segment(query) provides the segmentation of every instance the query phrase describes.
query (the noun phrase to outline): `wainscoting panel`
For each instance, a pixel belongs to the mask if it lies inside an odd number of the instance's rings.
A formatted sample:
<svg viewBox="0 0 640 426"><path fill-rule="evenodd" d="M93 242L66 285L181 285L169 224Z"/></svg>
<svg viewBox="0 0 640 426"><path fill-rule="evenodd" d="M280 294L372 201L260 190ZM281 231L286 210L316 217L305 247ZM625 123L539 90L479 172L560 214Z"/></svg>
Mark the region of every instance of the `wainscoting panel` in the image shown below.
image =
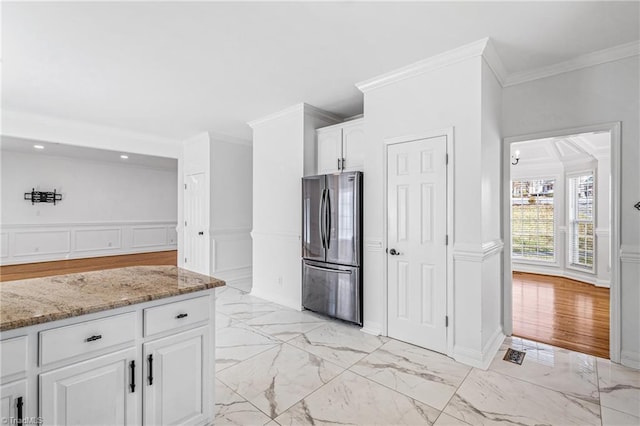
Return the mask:
<svg viewBox="0 0 640 426"><path fill-rule="evenodd" d="M137 248L159 246L167 244L167 228L158 226L159 227L135 227L132 229L133 233L132 238L133 238L132 247Z"/></svg>
<svg viewBox="0 0 640 426"><path fill-rule="evenodd" d="M70 230L61 230L49 229L38 231L23 231L14 233L14 246L11 252L14 256L33 256L69 253L70 249Z"/></svg>
<svg viewBox="0 0 640 426"><path fill-rule="evenodd" d="M139 222L84 223L49 224L37 225L30 224L2 225L1 244L1 265L19 264L71 259L160 251L175 250L177 246L176 222L151 222L141 221Z"/></svg>
<svg viewBox="0 0 640 426"><path fill-rule="evenodd" d="M251 228L225 228L223 229L215 229L210 232L212 245L212 251L213 261L212 274L224 280L233 285L241 282L250 287L252 275L252 239L250 234Z"/></svg>
<svg viewBox="0 0 640 426"><path fill-rule="evenodd" d="M171 245L172 244L177 244L178 235L177 232L176 227L172 227L170 226L166 228L167 234L166 238L167 244Z"/></svg>
<svg viewBox="0 0 640 426"><path fill-rule="evenodd" d="M9 234L4 232L0 234L0 257L3 258L8 257L9 253Z"/></svg>
<svg viewBox="0 0 640 426"><path fill-rule="evenodd" d="M78 252L101 250L121 249L121 234L122 232L120 228L107 228L105 229L86 229L74 231L75 251Z"/></svg>

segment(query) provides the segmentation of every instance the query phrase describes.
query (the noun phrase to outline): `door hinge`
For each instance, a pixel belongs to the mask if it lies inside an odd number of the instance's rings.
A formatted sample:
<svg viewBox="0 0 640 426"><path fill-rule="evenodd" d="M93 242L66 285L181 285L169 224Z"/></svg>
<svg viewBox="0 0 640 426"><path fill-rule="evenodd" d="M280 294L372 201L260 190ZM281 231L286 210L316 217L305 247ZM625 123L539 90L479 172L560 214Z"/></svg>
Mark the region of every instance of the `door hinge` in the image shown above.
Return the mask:
<svg viewBox="0 0 640 426"><path fill-rule="evenodd" d="M445 164L448 165L449 161L449 157L448 153L446 154L445 155Z"/></svg>
<svg viewBox="0 0 640 426"><path fill-rule="evenodd" d="M448 317L449 316L445 316L445 327L448 327L449 322Z"/></svg>
<svg viewBox="0 0 640 426"><path fill-rule="evenodd" d="M185 256L184 261L184 263L187 263L187 259Z"/></svg>
<svg viewBox="0 0 640 426"><path fill-rule="evenodd" d="M187 225L187 221L184 222L185 228Z"/></svg>
<svg viewBox="0 0 640 426"><path fill-rule="evenodd" d="M187 184L184 184L184 188L186 191L187 187Z"/></svg>
<svg viewBox="0 0 640 426"><path fill-rule="evenodd" d="M446 235L445 238L445 245L449 246L448 245L448 235Z"/></svg>

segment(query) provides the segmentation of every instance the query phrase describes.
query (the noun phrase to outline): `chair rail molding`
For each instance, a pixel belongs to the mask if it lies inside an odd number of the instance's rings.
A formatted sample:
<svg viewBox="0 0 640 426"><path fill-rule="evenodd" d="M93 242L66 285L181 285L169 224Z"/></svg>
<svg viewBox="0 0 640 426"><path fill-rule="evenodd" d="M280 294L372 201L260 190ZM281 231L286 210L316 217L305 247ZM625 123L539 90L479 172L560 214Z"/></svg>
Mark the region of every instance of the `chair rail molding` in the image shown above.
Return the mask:
<svg viewBox="0 0 640 426"><path fill-rule="evenodd" d="M453 256L454 260L458 260L474 262L482 262L491 257L497 254L502 253L504 245L503 241L499 238L494 240L488 241L481 244L469 243L455 243L453 250Z"/></svg>
<svg viewBox="0 0 640 426"><path fill-rule="evenodd" d="M620 261L624 263L640 263L640 247L632 245L621 245L620 252Z"/></svg>

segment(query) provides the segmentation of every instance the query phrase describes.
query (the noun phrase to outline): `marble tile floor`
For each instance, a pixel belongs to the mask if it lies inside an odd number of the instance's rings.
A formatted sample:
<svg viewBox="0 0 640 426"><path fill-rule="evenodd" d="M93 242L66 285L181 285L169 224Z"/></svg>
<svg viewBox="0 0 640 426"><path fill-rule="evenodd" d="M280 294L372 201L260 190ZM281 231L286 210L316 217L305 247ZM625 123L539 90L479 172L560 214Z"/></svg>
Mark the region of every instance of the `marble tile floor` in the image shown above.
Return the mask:
<svg viewBox="0 0 640 426"><path fill-rule="evenodd" d="M629 369L603 359L518 338L507 338L487 371L465 366L445 356L392 339L362 333L358 327L308 312L300 312L259 299L237 288L223 287L217 290L216 343L216 425L449 425L640 425L640 371ZM527 352L523 364L519 366L501 359L509 347Z"/></svg>

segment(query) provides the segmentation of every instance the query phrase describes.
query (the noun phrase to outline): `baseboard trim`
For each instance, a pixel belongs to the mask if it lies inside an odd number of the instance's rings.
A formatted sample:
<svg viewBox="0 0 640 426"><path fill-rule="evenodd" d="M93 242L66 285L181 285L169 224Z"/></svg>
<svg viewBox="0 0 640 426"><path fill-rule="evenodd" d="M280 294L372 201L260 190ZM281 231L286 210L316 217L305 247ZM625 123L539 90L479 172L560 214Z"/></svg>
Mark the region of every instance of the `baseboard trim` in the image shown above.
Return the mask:
<svg viewBox="0 0 640 426"><path fill-rule="evenodd" d="M382 334L382 325L376 322L370 322L364 321L363 328L362 326L361 331L367 334L378 336Z"/></svg>
<svg viewBox="0 0 640 426"><path fill-rule="evenodd" d="M610 280L598 279L596 275L588 275L582 274L578 271L555 269L550 269L551 267L547 268L543 266L524 264L513 262L513 272L517 272L537 274L571 279L600 287L610 288Z"/></svg>
<svg viewBox="0 0 640 426"><path fill-rule="evenodd" d="M482 369L487 369L493 360L495 356L500 348L505 338L504 334L501 326L498 326L494 331L491 337L483 349L483 353L484 359L483 358L484 368Z"/></svg>
<svg viewBox="0 0 640 426"><path fill-rule="evenodd" d="M252 266L244 266L246 267L230 268L221 270L217 270L212 273L213 276L224 281L228 284L237 284L241 283L243 284L252 282Z"/></svg>
<svg viewBox="0 0 640 426"><path fill-rule="evenodd" d="M640 353L631 351L621 350L621 364L627 367L640 370Z"/></svg>
<svg viewBox="0 0 640 426"><path fill-rule="evenodd" d="M277 304L299 311L302 311L302 306L300 301L296 302L290 299L278 297L274 297L274 295L263 292L259 289L256 289L254 285L251 291L251 295L268 301Z"/></svg>
<svg viewBox="0 0 640 426"><path fill-rule="evenodd" d="M456 345L454 348L453 358L457 361L470 366L484 370L487 370L505 338L505 337L500 326L494 332L482 351L463 347Z"/></svg>

